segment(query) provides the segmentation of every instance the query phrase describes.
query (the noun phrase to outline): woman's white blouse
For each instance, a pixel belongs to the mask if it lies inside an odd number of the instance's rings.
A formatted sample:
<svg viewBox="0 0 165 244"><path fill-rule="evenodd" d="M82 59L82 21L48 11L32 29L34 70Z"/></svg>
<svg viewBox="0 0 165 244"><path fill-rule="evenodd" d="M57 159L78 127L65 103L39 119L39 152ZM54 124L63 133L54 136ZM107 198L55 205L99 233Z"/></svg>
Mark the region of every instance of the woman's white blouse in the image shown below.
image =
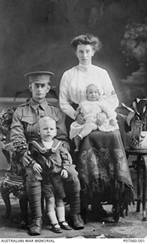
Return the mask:
<svg viewBox="0 0 165 244"><path fill-rule="evenodd" d="M71 104L74 102L75 104L79 104L82 99L86 96L86 89L89 84L94 84L99 88L101 95L105 94L114 110L118 107L119 103L118 99L113 87L112 82L106 70L94 65L90 65L86 67L79 64L79 65L72 68L64 73L61 80L60 85L59 100L60 106L64 113L66 114L73 119L75 119L75 111Z"/></svg>

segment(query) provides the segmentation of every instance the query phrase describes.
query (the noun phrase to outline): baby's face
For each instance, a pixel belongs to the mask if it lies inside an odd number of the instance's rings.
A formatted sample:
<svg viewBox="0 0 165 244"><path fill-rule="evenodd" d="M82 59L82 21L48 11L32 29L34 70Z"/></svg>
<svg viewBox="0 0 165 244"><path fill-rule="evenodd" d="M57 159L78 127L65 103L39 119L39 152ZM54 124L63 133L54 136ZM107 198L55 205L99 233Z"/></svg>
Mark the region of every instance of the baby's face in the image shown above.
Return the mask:
<svg viewBox="0 0 165 244"><path fill-rule="evenodd" d="M88 87L87 90L87 99L90 101L97 101L98 100L100 95L97 87L96 87L92 85Z"/></svg>
<svg viewBox="0 0 165 244"><path fill-rule="evenodd" d="M53 121L43 121L40 125L39 130L40 128L40 133L42 140L48 142L52 141L52 139L57 135L56 124L55 126L55 121L51 120Z"/></svg>

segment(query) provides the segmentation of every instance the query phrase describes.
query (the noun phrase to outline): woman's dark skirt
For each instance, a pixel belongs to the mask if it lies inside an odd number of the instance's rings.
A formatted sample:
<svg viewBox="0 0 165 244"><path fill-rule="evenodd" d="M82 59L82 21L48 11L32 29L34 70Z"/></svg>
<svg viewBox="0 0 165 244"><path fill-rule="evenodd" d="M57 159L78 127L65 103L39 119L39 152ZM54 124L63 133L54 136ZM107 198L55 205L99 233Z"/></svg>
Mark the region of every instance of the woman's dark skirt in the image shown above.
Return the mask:
<svg viewBox="0 0 165 244"><path fill-rule="evenodd" d="M75 157L76 168L78 172L84 199L90 203L94 201L98 201L103 202L107 201L113 203L118 200L122 205L126 205L134 203L134 196L133 187L127 160L125 152L121 138L119 130L116 130L112 132L108 132L94 131L88 136L82 140L80 147L79 153L77 157Z"/></svg>

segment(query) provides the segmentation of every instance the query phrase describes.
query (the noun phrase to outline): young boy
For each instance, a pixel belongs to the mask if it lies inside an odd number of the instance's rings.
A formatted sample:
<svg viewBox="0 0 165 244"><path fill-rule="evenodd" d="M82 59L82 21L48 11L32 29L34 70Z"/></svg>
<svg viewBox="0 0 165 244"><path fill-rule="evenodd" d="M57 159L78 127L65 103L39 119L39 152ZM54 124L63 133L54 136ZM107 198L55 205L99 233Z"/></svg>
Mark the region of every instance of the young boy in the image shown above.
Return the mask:
<svg viewBox="0 0 165 244"><path fill-rule="evenodd" d="M29 149L31 153L31 157L35 160L32 161L32 167L36 174L41 174L43 178L43 190L44 196L46 200L46 206L47 214L50 220L52 227L52 231L56 233L61 233L61 228L67 230L71 230L71 228L68 224L65 219L65 209L64 204L62 199L66 197L63 184L63 180L68 180L66 181L72 180L73 177L77 177L78 174L75 169L70 155L66 149L63 145L63 142L59 141L55 137L57 133L55 120L49 117L44 117L39 120L38 125L41 139L37 141L32 141L29 145ZM56 204L56 213L54 208ZM82 223L81 228L84 228Z"/></svg>

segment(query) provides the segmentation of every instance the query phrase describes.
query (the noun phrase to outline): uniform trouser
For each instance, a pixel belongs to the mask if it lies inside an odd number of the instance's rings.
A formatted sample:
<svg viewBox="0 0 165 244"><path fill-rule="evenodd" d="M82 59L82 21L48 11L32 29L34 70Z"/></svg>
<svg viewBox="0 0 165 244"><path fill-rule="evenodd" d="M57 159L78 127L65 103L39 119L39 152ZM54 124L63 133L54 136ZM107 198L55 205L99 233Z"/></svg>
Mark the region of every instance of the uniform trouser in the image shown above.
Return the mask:
<svg viewBox="0 0 165 244"><path fill-rule="evenodd" d="M76 170L75 169L75 165L71 165L68 170L68 178L62 182L64 182L64 187L66 194L67 197L69 201L70 207L70 211L71 215L80 213L80 183L78 178L78 174Z"/></svg>
<svg viewBox="0 0 165 244"><path fill-rule="evenodd" d="M34 219L42 217L41 199L42 193L41 180L34 179L32 171L29 170L27 179L26 184L26 189L28 197L30 209L31 211L32 219ZM70 208L70 212L71 214L75 214L80 213L80 183L77 175L78 175L77 171L76 171L74 166L72 167L70 167L68 179L64 180L64 188L66 192L66 194L69 200Z"/></svg>
<svg viewBox="0 0 165 244"><path fill-rule="evenodd" d="M27 193L29 201L29 204L32 216L32 219L34 219L42 217L41 200L41 181L36 181L32 182L28 182L26 186ZM70 206L70 211L71 215L80 213L80 185L79 181L69 181L64 183Z"/></svg>
<svg viewBox="0 0 165 244"><path fill-rule="evenodd" d="M80 213L80 183L78 179L76 180L70 181L66 181L64 182L64 186L68 200L69 200L70 208L70 213L71 215Z"/></svg>
<svg viewBox="0 0 165 244"><path fill-rule="evenodd" d="M26 189L28 197L30 209L31 211L32 219L41 218L42 216L41 199L42 190L41 189L41 181L39 181L35 180L37 181L33 181L29 182L29 180L26 184Z"/></svg>

